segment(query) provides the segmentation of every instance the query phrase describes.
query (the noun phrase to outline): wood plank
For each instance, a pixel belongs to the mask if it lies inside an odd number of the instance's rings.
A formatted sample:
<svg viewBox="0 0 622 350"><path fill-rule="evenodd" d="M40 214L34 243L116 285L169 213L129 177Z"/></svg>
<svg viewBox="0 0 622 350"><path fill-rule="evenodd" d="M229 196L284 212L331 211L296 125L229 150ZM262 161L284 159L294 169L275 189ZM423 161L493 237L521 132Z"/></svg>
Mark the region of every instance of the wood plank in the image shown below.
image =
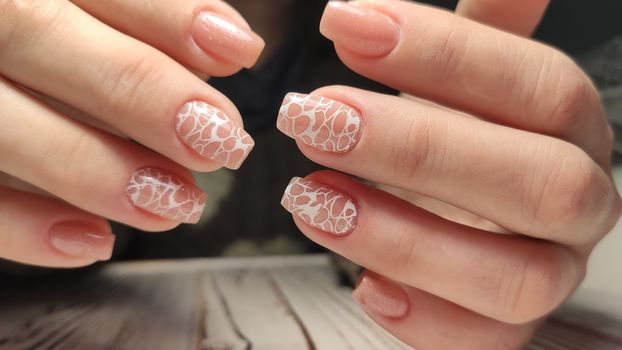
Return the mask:
<svg viewBox="0 0 622 350"><path fill-rule="evenodd" d="M252 272L246 269L233 269L225 271L214 271L210 274L213 281L214 290L219 294L223 304L229 311L232 320L241 335L251 343L254 350L268 350L277 348L288 349L315 349L306 334L303 326L299 323L291 309L287 300L283 298L267 277L267 272L256 270Z"/></svg>
<svg viewBox="0 0 622 350"><path fill-rule="evenodd" d="M62 274L3 282L0 288L0 350L45 349L64 350L99 349L142 350L186 349L199 350L293 349L332 350L400 350L409 348L373 323L352 299L348 288L340 286L329 259L325 256L238 259L207 259L172 262L113 264L102 269L79 274ZM560 311L542 328L528 349L535 350L622 350L622 322L578 309L567 308Z"/></svg>

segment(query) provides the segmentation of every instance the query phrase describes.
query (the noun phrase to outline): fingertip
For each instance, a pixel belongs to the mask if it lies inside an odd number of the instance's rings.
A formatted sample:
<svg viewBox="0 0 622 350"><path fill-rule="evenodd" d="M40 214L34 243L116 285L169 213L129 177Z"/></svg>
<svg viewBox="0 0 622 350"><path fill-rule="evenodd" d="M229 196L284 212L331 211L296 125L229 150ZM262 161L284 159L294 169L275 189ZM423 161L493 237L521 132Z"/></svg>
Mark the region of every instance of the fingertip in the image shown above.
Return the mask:
<svg viewBox="0 0 622 350"><path fill-rule="evenodd" d="M382 57L388 55L397 47L400 37L400 26L394 19L374 6L366 6L368 2L354 2L330 1L326 7L320 23L320 33L335 43L335 47L340 47L359 55L369 57Z"/></svg>
<svg viewBox="0 0 622 350"><path fill-rule="evenodd" d="M102 228L100 223L74 220L72 221L64 221L53 225L48 232L48 240L52 248L60 253L72 258L99 261L105 261L111 259L115 240L115 237L109 229Z"/></svg>
<svg viewBox="0 0 622 350"><path fill-rule="evenodd" d="M204 11L197 14L193 20L191 32L192 36L196 44L207 54L221 61L248 68L252 67L258 59L265 46L264 40L249 28L239 25L226 16L219 13L208 11Z"/></svg>

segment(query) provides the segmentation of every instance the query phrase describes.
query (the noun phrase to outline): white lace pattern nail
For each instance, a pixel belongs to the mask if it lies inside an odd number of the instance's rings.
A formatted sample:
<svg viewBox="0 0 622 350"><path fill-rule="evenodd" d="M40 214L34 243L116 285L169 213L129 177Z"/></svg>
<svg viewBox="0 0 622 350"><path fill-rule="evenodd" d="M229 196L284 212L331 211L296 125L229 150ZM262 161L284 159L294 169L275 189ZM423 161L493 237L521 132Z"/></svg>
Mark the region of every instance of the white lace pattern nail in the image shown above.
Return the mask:
<svg viewBox="0 0 622 350"><path fill-rule="evenodd" d="M239 168L254 146L254 141L244 129L238 126L220 110L202 101L187 102L178 114L176 120L176 131L182 141L187 145L206 158L216 161L228 168L235 169Z"/></svg>
<svg viewBox="0 0 622 350"><path fill-rule="evenodd" d="M316 182L300 178L294 178L287 187L283 196L281 203L285 209L299 217L309 225L338 236L344 236L350 233L356 226L358 210L354 202L351 198L340 192L325 185L320 184Z"/></svg>
<svg viewBox="0 0 622 350"><path fill-rule="evenodd" d="M185 223L194 223L198 222L205 206L207 197L205 193L196 187L186 183L176 176L165 173L157 169L151 168L144 168L135 172L130 179L127 190L128 195L131 201L135 206L170 220Z"/></svg>
<svg viewBox="0 0 622 350"><path fill-rule="evenodd" d="M356 145L360 136L361 122L360 112L342 103L323 97L293 93L286 95L279 112L279 117L277 121L277 126L283 133L319 150L328 152L343 153L348 151Z"/></svg>

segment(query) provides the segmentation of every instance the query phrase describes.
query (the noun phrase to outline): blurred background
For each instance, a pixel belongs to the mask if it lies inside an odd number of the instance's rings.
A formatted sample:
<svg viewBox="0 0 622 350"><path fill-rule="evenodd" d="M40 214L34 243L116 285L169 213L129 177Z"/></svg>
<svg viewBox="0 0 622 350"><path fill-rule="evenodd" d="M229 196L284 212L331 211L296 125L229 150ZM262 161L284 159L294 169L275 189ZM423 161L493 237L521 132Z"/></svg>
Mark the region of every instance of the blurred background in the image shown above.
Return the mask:
<svg viewBox="0 0 622 350"><path fill-rule="evenodd" d="M320 168L301 155L293 141L276 130L275 119L283 96L290 91L307 93L324 85L343 84L380 92L396 94L397 92L361 77L348 70L338 59L330 42L321 36L317 29L326 0L235 0L229 2L241 12L260 35L271 38L257 67L250 70L244 70L232 77L211 79L209 83L231 98L244 116L247 128L256 141L256 147L240 171L223 170L213 173L196 175L199 185L209 193L209 205L200 223L194 226L182 226L170 232L158 234L143 233L131 228L115 225L117 239L114 260L162 259L225 256L241 256L299 254L324 251L299 233L290 216L280 206L280 196L292 176L303 176ZM618 135L622 135L622 0L554 0L535 36L539 39L559 48L573 56L590 74L601 91L612 124ZM591 263L588 278L574 300L587 300L604 309L611 309L613 301L622 318L622 227L618 227L599 247ZM618 137L614 159L617 166L622 166L622 137ZM424 1L451 9L457 1ZM622 185L622 167L615 173Z"/></svg>

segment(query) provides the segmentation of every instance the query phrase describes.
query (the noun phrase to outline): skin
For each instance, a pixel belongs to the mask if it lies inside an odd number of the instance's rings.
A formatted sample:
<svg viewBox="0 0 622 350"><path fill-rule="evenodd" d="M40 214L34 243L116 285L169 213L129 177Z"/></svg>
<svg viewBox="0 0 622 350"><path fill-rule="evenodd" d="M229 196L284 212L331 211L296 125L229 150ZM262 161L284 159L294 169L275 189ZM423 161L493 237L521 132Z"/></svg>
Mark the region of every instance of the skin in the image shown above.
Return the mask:
<svg viewBox="0 0 622 350"><path fill-rule="evenodd" d="M349 234L336 236L311 225L308 220L293 214L298 227L311 239L366 268L353 295L366 312L385 329L416 349L522 349L541 320L565 300L583 280L590 251L618 220L621 200L611 180L610 156L612 138L595 87L573 61L554 49L526 39L538 22L547 2L534 2L532 10L520 13L523 22L509 21L505 33L464 18L471 17L501 27L493 13L508 17L523 2L463 1L457 15L404 1L354 1L355 13L372 9L392 18L400 27L399 41L394 45L358 45L350 33L365 32L364 18L350 18L345 28L338 19L348 14L329 5L321 24L321 32L334 42L337 52L344 63L358 73L405 92L403 97L388 96L341 86L329 86L310 93L344 103L362 114L363 126L359 143L346 153L322 152L297 139L301 151L318 164L380 184L372 188L338 172L321 171L305 178L351 198L358 206L357 224ZM377 37L387 36L379 29L374 32ZM515 54L529 51L528 57Z"/></svg>
<svg viewBox="0 0 622 350"><path fill-rule="evenodd" d="M332 40L343 63L360 74L405 92L402 97L387 96L342 86L329 86L311 93L345 103L361 112L364 122L359 143L343 155L319 151L299 141L302 153L320 164L377 183L373 188L333 171L316 172L306 178L351 195L360 208L356 229L339 239L293 216L304 235L367 268L354 295L369 315L384 328L416 349L517 349L527 341L540 320L559 305L581 282L591 250L619 218L621 205L611 178L612 137L595 87L573 61L556 50L528 39L548 5L546 1L461 0L457 14L398 0L355 1L361 9L379 12L397 23L400 35L396 42L369 48L375 55L361 55L340 32L338 17L328 5L320 31ZM244 1L237 3L247 20L231 7L217 0L185 0L171 9L167 0L133 1L48 1L0 0L0 155L0 257L28 264L59 267L81 267L110 256L113 240L107 218L150 231L166 230L180 224L137 208L129 202L125 187L133 171L149 165L166 171L192 185L189 170L212 171L223 165L193 153L175 134L172 119L182 104L197 97L222 110L239 126L243 122L233 103L196 76L226 76L259 59L264 42L249 33L246 45L236 43L235 63L196 47L187 39L195 13L202 10L217 14L247 33L251 26L264 35L271 52L283 33L269 24L285 13L292 2L275 0L275 13L260 14ZM89 249L54 245L59 239L50 233L63 229L65 238L81 232L90 238Z"/></svg>

